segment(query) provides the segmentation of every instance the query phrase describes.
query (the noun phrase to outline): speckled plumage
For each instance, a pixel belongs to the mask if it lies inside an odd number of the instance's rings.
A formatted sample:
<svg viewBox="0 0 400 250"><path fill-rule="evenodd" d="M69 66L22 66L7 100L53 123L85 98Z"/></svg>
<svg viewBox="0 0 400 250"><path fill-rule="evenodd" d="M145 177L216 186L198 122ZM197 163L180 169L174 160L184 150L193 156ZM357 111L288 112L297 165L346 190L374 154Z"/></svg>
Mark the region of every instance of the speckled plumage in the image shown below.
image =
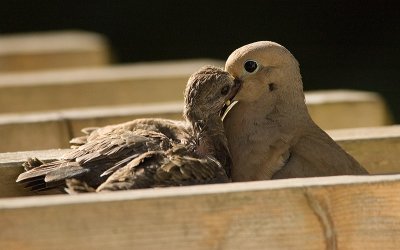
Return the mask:
<svg viewBox="0 0 400 250"><path fill-rule="evenodd" d="M64 187L66 179L67 192L71 193L143 188L225 182L229 181L231 160L221 119L219 115L225 101L233 97L239 88L239 84L234 82L232 76L220 69L211 66L207 66L194 73L189 79L185 93L184 121L179 121L160 119L139 119L125 123L98 128L89 128L84 131L87 135L71 140L74 148L66 154L60 160L48 163L42 163L36 159L30 159L25 164L28 171L21 174L16 181L26 183L32 190L40 190L57 187ZM221 95L221 88L229 86L229 92Z"/></svg>

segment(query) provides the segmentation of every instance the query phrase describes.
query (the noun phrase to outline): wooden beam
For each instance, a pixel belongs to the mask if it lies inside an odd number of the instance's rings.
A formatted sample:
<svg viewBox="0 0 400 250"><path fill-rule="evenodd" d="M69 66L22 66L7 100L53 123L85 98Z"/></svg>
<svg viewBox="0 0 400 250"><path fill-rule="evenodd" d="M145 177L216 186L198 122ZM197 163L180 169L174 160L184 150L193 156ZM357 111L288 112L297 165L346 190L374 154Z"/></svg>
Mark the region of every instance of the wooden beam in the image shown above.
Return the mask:
<svg viewBox="0 0 400 250"><path fill-rule="evenodd" d="M56 32L47 32L29 33L10 35L2 35L0 38L0 72L11 72L62 68L66 68L88 66L96 66L108 64L110 60L108 44L106 40L103 36L91 32L75 31L58 31Z"/></svg>
<svg viewBox="0 0 400 250"><path fill-rule="evenodd" d="M64 148L69 147L68 141L71 136L69 127L67 121L55 113L53 114L27 114L23 115L19 114L9 115L0 115L0 137L2 142L0 145L0 152L22 151L27 150L33 150L57 148Z"/></svg>
<svg viewBox="0 0 400 250"><path fill-rule="evenodd" d="M128 105L113 107L91 108L84 109L66 110L60 112L65 120L69 121L72 136L75 137L82 136L81 129L88 127L101 127L112 124L116 124L140 118L160 118L182 120L183 106L183 101L178 101L176 102L153 103L142 105Z"/></svg>
<svg viewBox="0 0 400 250"><path fill-rule="evenodd" d="M347 176L294 179L172 188L167 188L69 196L63 195L6 199L0 199L0 220L3 226L0 235L0 249L132 249L190 249L194 250L211 249L344 249L400 249L400 197L398 193L400 186L400 175L388 176Z"/></svg>
<svg viewBox="0 0 400 250"><path fill-rule="evenodd" d="M321 128L326 129L355 128L353 127L371 127L376 126L389 125L393 123L391 115L383 98L378 93L365 91L345 90L324 90L322 91L310 91L306 92L306 101L308 109L312 118Z"/></svg>
<svg viewBox="0 0 400 250"><path fill-rule="evenodd" d="M400 158L399 152L400 152L400 125L395 125L393 126L348 129L332 130L327 131L329 135L343 147L346 151L352 155L372 174L381 174L400 173L400 166L399 162Z"/></svg>
<svg viewBox="0 0 400 250"><path fill-rule="evenodd" d="M0 74L0 113L26 112L87 107L111 106L120 105L175 101L182 101L186 83L190 75L201 67L208 64L221 65L222 61L210 60L185 60L181 61L173 61L135 64L85 69L58 70L42 72L11 74Z"/></svg>
<svg viewBox="0 0 400 250"><path fill-rule="evenodd" d="M100 127L112 124L115 124L139 118L154 117L158 117L170 119L182 119L182 110L183 102L174 102L140 105L132 105L113 107L83 108L79 109L60 110L53 112L39 112L24 114L20 113L16 114L6 114L0 115L0 137L3 141L0 145L0 152L35 150L55 148L64 148L69 147L69 140L74 137L82 136L81 129L87 127Z"/></svg>
<svg viewBox="0 0 400 250"><path fill-rule="evenodd" d="M398 152L400 152L400 125L396 126L391 126L375 128L365 128L327 131L344 149L352 155L372 174L387 174L400 173L400 166L399 162L400 158ZM21 164L29 157L37 157L43 160L50 160L60 158L66 149L60 151L56 150L44 151L36 151L5 153L0 153L0 197L4 197L25 195L28 193L13 181L22 171Z"/></svg>
<svg viewBox="0 0 400 250"><path fill-rule="evenodd" d="M6 114L0 115L0 136L5 143L0 144L0 152L33 150L68 147L68 141L73 137L81 136L80 130L85 127L102 126L119 123L138 118L153 117L159 117L171 119L182 119L183 101L157 103L155 98L155 103L123 105L102 107L97 107L62 110L21 114ZM325 91L306 93L307 104L313 118L319 125L330 127L338 126L338 128L347 127L386 125L388 116L387 111L384 107L384 102L373 93L356 91ZM152 94L147 97L153 98Z"/></svg>

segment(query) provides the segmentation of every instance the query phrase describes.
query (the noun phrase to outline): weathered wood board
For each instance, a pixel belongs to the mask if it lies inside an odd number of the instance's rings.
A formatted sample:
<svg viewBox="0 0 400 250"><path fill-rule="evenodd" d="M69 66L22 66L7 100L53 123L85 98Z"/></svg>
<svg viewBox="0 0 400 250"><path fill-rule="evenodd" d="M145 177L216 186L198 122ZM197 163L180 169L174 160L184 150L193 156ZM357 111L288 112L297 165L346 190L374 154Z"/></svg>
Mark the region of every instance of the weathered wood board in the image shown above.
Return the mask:
<svg viewBox="0 0 400 250"><path fill-rule="evenodd" d="M211 249L308 249L400 249L400 197L398 193L400 189L400 174L391 176L347 176L295 179L171 188L127 191L99 194L88 194L72 196L62 195L5 199L0 199L0 222L3 226L0 235L0 249L7 249L154 249L190 249L194 250Z"/></svg>
<svg viewBox="0 0 400 250"><path fill-rule="evenodd" d="M81 129L87 127L98 127L125 122L133 119L151 117L155 118L158 117L172 119L182 119L182 109L183 103L179 101L178 102L158 103L142 105L135 105L112 107L87 108L63 110L52 112L34 112L26 114L6 114L0 115L0 137L3 141L0 145L0 152L5 152L35 150L57 148L64 148L69 147L69 140L74 137L81 136Z"/></svg>
<svg viewBox="0 0 400 250"><path fill-rule="evenodd" d="M394 125L392 126L348 129L330 130L326 132L348 152L364 165L371 174L379 174L400 173L400 125Z"/></svg>
<svg viewBox="0 0 400 250"><path fill-rule="evenodd" d="M50 69L65 68L88 66L96 66L108 64L110 60L109 46L106 38L96 33L80 31L54 31L52 32L44 32L3 35L0 36L0 73L9 72L15 72Z"/></svg>
<svg viewBox="0 0 400 250"><path fill-rule="evenodd" d="M5 74L0 74L0 113L8 113L53 110L87 107L106 106L173 101L182 101L185 87L189 76L203 66L209 64L220 66L224 63L216 60L197 59L199 60L189 60L141 63L104 67L63 70L56 70L40 72Z"/></svg>
<svg viewBox="0 0 400 250"><path fill-rule="evenodd" d="M316 123L323 129L337 129L344 128L367 127L388 125L393 124L392 117L384 100L378 93L365 91L345 90L322 90L320 91L310 91L306 92L306 101L309 112Z"/></svg>
<svg viewBox="0 0 400 250"><path fill-rule="evenodd" d="M159 103L155 98L154 103L123 105L103 107L84 107L77 109L60 110L56 111L7 114L0 115L0 135L4 143L0 144L0 152L34 150L67 147L69 139L81 135L80 130L85 127L102 126L119 123L142 117L159 117L171 119L182 119L183 102L181 101ZM322 128L334 128L383 125L389 123L387 111L384 107L384 102L375 93L355 91L338 91L332 90L306 93L307 104L313 118ZM152 94L147 97L153 98Z"/></svg>
<svg viewBox="0 0 400 250"><path fill-rule="evenodd" d="M364 128L340 130L327 131L344 149L352 155L372 174L387 174L400 173L400 154L400 125L374 128ZM37 157L45 161L60 158L68 149L62 150L36 151L5 153L0 153L0 197L5 197L27 195L33 195L29 191L23 190L21 186L16 184L15 180L19 174L23 171L21 164L29 157Z"/></svg>

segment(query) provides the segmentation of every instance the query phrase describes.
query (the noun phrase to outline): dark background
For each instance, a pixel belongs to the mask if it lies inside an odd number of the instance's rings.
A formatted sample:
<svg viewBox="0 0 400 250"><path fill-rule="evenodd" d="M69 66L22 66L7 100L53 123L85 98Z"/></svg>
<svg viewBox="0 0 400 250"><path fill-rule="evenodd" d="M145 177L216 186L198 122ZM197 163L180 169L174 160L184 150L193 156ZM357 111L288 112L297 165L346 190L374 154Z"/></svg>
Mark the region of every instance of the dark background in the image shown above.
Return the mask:
<svg viewBox="0 0 400 250"><path fill-rule="evenodd" d="M152 60L194 58L198 57L226 59L233 50L245 44L260 40L270 40L278 42L290 50L300 62L305 90L341 88L378 91L385 97L398 122L400 118L400 79L399 75L400 61L400 10L394 1L229 1L116 1L107 0L87 1L59 1L55 0L37 1L23 1L15 0L0 2L0 33L10 33L67 29L81 29L102 33L109 38L117 62L130 62Z"/></svg>

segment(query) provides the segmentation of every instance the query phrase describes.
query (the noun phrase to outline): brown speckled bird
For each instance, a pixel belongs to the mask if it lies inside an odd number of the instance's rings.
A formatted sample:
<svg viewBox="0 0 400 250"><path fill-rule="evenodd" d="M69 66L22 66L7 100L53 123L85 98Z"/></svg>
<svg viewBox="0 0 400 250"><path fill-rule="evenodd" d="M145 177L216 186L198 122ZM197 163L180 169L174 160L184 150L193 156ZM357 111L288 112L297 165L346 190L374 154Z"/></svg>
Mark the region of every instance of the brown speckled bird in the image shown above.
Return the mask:
<svg viewBox="0 0 400 250"><path fill-rule="evenodd" d="M309 115L305 102L301 77L298 62L288 50L277 43L266 41L262 41L243 46L232 53L227 60L225 69L237 79L242 81L241 89L235 98L238 102L227 115L224 121L225 131L228 140L233 163L232 172L232 181L245 181L284 178L341 175L355 175L368 174L366 170L351 156L347 153L321 129L315 124Z"/></svg>
<svg viewBox="0 0 400 250"><path fill-rule="evenodd" d="M233 98L240 87L240 83L223 70L212 66L207 66L190 76L185 92L184 121L178 121L159 119L139 119L125 123L87 131L88 135L71 141L78 145L59 160L48 163L44 163L36 159L30 159L24 164L27 171L19 175L17 182L25 183L33 190L41 190L58 187L64 187L67 179L67 187L66 191L70 193L157 187L201 184L223 182L229 181L231 160L220 115L225 103Z"/></svg>

